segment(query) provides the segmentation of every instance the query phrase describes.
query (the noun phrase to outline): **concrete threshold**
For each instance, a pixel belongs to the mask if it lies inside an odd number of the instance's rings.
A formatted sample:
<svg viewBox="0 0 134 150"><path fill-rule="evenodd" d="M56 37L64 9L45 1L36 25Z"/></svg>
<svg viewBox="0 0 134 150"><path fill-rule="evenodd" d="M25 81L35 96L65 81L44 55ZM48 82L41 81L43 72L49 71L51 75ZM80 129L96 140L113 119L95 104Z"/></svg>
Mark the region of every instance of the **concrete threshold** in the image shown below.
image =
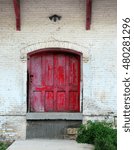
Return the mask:
<svg viewBox="0 0 134 150"><path fill-rule="evenodd" d="M78 144L76 141L72 140L57 140L41 139L33 139L31 140L27 140L21 141L19 140L14 142L7 150L94 150L94 149L93 145L85 144Z"/></svg>
<svg viewBox="0 0 134 150"><path fill-rule="evenodd" d="M51 112L46 112L44 113L27 113L26 115L26 119L29 120L82 120L82 113L65 113L61 112L63 113L57 112L59 113L53 112L55 113Z"/></svg>

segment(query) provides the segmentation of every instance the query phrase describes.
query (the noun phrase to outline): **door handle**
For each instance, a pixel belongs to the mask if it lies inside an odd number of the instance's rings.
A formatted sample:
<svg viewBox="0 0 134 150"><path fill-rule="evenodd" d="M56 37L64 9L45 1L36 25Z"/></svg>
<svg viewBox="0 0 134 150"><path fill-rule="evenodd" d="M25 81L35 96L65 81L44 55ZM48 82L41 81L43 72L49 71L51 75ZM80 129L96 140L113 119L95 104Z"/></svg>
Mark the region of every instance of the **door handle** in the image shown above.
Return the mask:
<svg viewBox="0 0 134 150"><path fill-rule="evenodd" d="M32 75L30 75L30 78L35 77Z"/></svg>
<svg viewBox="0 0 134 150"><path fill-rule="evenodd" d="M32 84L32 78L35 76L31 75L30 75L30 81Z"/></svg>

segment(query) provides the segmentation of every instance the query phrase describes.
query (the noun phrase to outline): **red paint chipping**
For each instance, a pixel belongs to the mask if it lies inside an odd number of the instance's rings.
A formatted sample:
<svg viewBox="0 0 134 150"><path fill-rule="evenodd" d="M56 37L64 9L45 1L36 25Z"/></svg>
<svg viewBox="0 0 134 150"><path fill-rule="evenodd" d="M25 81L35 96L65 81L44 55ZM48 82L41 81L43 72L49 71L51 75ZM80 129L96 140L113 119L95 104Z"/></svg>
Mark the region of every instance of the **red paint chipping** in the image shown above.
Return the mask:
<svg viewBox="0 0 134 150"><path fill-rule="evenodd" d="M30 111L37 112L79 112L80 110L80 57L79 55L65 52L43 52L35 54L29 56L29 65L28 63L29 78L31 77L29 88L29 89Z"/></svg>

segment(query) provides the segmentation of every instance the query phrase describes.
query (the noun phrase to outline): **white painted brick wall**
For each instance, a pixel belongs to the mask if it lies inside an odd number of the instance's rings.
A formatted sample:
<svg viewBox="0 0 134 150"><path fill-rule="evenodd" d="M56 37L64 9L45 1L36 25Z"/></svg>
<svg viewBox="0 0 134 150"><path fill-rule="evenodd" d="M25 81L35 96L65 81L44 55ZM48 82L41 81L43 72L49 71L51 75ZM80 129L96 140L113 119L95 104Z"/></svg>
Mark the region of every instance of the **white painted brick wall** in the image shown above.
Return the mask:
<svg viewBox="0 0 134 150"><path fill-rule="evenodd" d="M76 45L76 50L78 46L84 49L80 51L87 51L83 56L88 58L88 62L83 62L83 110L83 114L87 116L100 115L106 115L110 112L114 112L116 115L116 14L116 0L93 0L92 13L92 19L91 30L85 30L85 0L31 0L21 1L21 32L16 31L14 13L12 0L0 0L0 105L0 130L3 136L7 135L1 130L4 130L3 126L10 121L10 129L15 132L14 137L25 137L25 125L26 127L24 116L26 112L26 87L25 83L26 77L26 61L24 64L20 58L22 54L21 51L31 45L35 45L40 42L45 43L46 46L51 41L59 43L69 43L69 45ZM62 15L62 20L55 23L50 21L48 17L54 14ZM23 122L23 128L20 127L19 121ZM12 115L19 115L16 117Z"/></svg>

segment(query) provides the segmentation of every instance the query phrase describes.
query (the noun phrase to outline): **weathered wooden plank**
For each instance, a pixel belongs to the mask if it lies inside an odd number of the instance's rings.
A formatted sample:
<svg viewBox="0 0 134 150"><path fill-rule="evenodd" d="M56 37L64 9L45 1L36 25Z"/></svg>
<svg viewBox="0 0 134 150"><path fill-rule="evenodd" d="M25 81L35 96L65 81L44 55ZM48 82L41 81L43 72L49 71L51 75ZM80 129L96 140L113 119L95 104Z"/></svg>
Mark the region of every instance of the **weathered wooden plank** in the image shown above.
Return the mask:
<svg viewBox="0 0 134 150"><path fill-rule="evenodd" d="M91 21L91 14L92 4L92 0L86 0L86 30L89 30L90 29Z"/></svg>
<svg viewBox="0 0 134 150"><path fill-rule="evenodd" d="M20 26L21 22L20 19L21 21L20 16L20 0L13 0L14 8L16 20L16 30L18 30L19 31L21 27L20 28L21 24Z"/></svg>

